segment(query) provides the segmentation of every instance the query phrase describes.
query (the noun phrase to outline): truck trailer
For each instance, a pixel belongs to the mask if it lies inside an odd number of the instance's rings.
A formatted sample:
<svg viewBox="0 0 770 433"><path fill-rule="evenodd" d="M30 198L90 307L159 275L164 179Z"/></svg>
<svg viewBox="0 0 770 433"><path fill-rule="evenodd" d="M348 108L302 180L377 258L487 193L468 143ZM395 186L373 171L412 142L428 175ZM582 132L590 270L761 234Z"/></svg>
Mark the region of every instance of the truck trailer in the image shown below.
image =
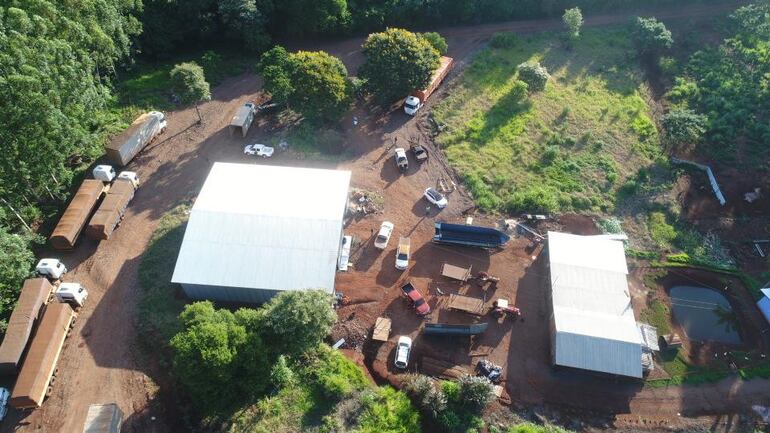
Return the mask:
<svg viewBox="0 0 770 433"><path fill-rule="evenodd" d="M119 407L114 402L109 404L96 404L90 405L84 425L83 429L83 433L119 433L123 419L123 413Z"/></svg>
<svg viewBox="0 0 770 433"><path fill-rule="evenodd" d="M434 224L435 230L433 241L437 243L449 244L485 248L500 248L504 246L510 238L507 234L495 229L485 227L437 222Z"/></svg>
<svg viewBox="0 0 770 433"><path fill-rule="evenodd" d="M58 250L73 249L76 241L89 219L98 202L99 199L107 187L104 182L94 179L85 179L65 211L49 239L52 246Z"/></svg>
<svg viewBox="0 0 770 433"><path fill-rule="evenodd" d="M17 373L21 360L30 338L33 328L39 317L41 308L47 301L54 288L47 278L34 278L25 280L16 306L11 314L5 336L0 347L0 374L7 375L13 375Z"/></svg>
<svg viewBox="0 0 770 433"><path fill-rule="evenodd" d="M50 393L50 386L63 346L76 314L72 307L66 303L54 302L47 305L34 336L12 392L10 403L12 407L19 409L32 409L40 407L45 399Z"/></svg>
<svg viewBox="0 0 770 433"><path fill-rule="evenodd" d="M445 78L453 65L453 59L449 57L443 56L440 59L439 67L435 70L427 87L423 90L417 90L411 93L406 99L404 103L404 109L405 113L412 116L416 114L419 109L423 106L425 102L438 87Z"/></svg>
<svg viewBox="0 0 770 433"><path fill-rule="evenodd" d="M242 137L246 137L248 131L256 115L257 107L253 102L248 102L238 108L231 120L229 127L229 130L231 137L235 131L240 131Z"/></svg>
<svg viewBox="0 0 770 433"><path fill-rule="evenodd" d="M157 111L154 111L144 114L139 117L124 131L112 139L105 149L107 159L114 165L121 167L127 165L135 156L158 136L164 132L167 126L167 122L164 114Z"/></svg>
<svg viewBox="0 0 770 433"><path fill-rule="evenodd" d="M126 178L119 177L111 186L109 191L91 219L85 232L86 236L93 239L98 240L108 239L122 219L128 205L134 196L137 184L136 182Z"/></svg>

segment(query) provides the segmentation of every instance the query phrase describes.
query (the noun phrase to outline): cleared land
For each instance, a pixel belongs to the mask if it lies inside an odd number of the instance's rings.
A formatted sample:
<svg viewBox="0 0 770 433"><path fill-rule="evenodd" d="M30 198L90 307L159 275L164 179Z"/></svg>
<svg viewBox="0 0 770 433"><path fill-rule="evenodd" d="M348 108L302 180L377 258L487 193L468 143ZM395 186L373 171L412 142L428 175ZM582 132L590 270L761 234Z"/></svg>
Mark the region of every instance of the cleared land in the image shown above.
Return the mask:
<svg viewBox="0 0 770 433"><path fill-rule="evenodd" d="M514 34L501 34L491 39L489 47L480 53L466 71L453 93L434 109L434 117L442 132L437 141L445 150L451 164L459 169L480 207L486 210L532 211L597 210L608 211L614 207L616 195L624 180L650 164L660 155L656 131L647 101L650 97L632 50L627 30L619 27L607 29L587 29L570 48L561 41L558 33L545 33L522 37ZM524 95L516 91L517 64L538 61L547 68L551 77L545 90Z"/></svg>

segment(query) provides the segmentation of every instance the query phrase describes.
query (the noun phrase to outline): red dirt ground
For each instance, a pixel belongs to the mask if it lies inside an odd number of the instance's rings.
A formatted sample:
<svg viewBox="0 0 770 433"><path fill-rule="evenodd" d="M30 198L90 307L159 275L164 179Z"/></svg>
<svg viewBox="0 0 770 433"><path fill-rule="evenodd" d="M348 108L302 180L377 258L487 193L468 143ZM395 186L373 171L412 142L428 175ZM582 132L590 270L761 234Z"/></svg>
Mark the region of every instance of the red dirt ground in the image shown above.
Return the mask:
<svg viewBox="0 0 770 433"><path fill-rule="evenodd" d="M434 185L438 176L449 176L447 167L433 146L431 159L419 170L415 164L405 176L397 172L385 148L395 136L404 145L409 137L421 136L426 114L441 95L440 91L415 120L396 112L380 121L359 110L360 128L344 132L353 157L338 163L300 159L284 153L264 163L349 169L353 172L353 186L379 191L385 196L384 214L353 222L345 231L365 241L353 271L338 276L338 287L357 304L341 309L339 334L367 334L376 315L388 314L395 319L393 334L417 335L421 322L398 300L398 283L408 275L436 309L433 319L460 320L460 313L448 313L439 307L446 299L435 295L437 285L448 292L458 291L458 286L435 277L440 263L469 264L503 278L497 290L486 298L507 297L523 308L523 321L492 323L490 331L476 341L454 342L416 338L415 360L425 353L464 363L469 363L469 352L489 352L490 359L506 368L506 389L517 404L549 404L559 407L575 407L582 413L621 413L613 420L615 427L687 426L692 421L679 419L677 413L697 415L744 412L750 403L768 403L768 381L741 382L730 378L716 385L649 390L635 384L552 370L548 365L547 314L542 279L546 272L537 248L530 250L525 239L514 239L504 251L492 254L429 244L433 220L458 221L473 202L459 190L449 196L450 206L442 212L424 216L425 203L420 197L425 187ZM123 433L185 431L178 426L177 400L167 386L167 372L137 347L136 308L140 290L137 279L137 265L160 218L178 203L196 194L214 161L254 161L242 156L242 144L265 139L265 131L253 127L247 140L230 138L226 129L230 115L243 102L259 97L260 80L251 74L231 78L213 90L213 99L200 107L206 123L197 127L194 108L168 113L169 131L127 167L137 172L143 182L121 225L110 240L97 244L84 239L73 252L58 255L73 269L64 279L83 283L89 290L89 299L79 318L75 331L64 347L54 393L40 409L27 413L12 411L0 427L0 432L79 432L89 404L116 402L126 414ZM559 19L461 27L442 30L458 63L454 76L493 33L501 31L529 32L560 27ZM393 268L395 242L379 255L367 244L371 232L385 217L396 224L396 233L412 236L413 266L403 276ZM654 11L659 18L710 16L733 10L733 2ZM341 57L352 72L360 61L360 38L303 48L322 48ZM364 361L375 373L388 371L391 355L388 343L380 347L363 343ZM629 14L587 17L586 26L625 22ZM477 287L462 289L478 296ZM478 222L495 223L478 217Z"/></svg>

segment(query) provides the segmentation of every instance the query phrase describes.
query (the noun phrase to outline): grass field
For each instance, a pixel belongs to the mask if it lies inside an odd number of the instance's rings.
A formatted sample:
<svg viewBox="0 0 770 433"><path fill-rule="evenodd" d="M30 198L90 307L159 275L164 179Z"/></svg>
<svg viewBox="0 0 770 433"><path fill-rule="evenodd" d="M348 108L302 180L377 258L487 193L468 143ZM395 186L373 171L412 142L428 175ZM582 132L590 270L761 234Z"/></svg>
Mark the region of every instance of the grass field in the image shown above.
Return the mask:
<svg viewBox="0 0 770 433"><path fill-rule="evenodd" d="M489 211L547 211L590 210L608 212L614 208L616 198L624 183L661 156L657 131L648 106L649 92L645 85L626 30L622 26L586 30L570 50L565 46L558 33L544 33L520 38L512 34L497 35L470 65L451 95L434 109L434 119L443 132L436 139L445 150L451 164L460 171L480 208ZM552 74L545 90L522 98L512 91L517 80L516 66L527 61L539 61Z"/></svg>

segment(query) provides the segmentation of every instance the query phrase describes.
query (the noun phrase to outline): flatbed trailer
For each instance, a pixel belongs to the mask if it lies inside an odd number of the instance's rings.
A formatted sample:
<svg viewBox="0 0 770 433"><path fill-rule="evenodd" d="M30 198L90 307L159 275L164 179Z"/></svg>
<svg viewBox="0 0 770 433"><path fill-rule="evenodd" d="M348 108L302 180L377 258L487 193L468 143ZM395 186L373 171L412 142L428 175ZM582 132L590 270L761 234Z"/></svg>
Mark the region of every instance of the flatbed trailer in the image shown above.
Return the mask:
<svg viewBox="0 0 770 433"><path fill-rule="evenodd" d="M0 374L12 375L17 373L25 350L32 334L33 328L40 315L41 309L48 299L54 288L47 278L32 278L24 282L17 304L12 313L8 322L8 326L0 348Z"/></svg>
<svg viewBox="0 0 770 433"><path fill-rule="evenodd" d="M449 308L465 312L476 315L484 315L484 300L477 298L454 294L450 294Z"/></svg>
<svg viewBox="0 0 770 433"><path fill-rule="evenodd" d="M17 409L34 409L41 406L44 400L50 393L49 385L53 376L66 338L75 317L75 313L71 306L66 303L53 302L47 305L33 339L15 384L10 400L10 405Z"/></svg>
<svg viewBox="0 0 770 433"><path fill-rule="evenodd" d="M472 266L465 268L445 263L442 266L441 274L446 277L460 281L465 282L469 280L471 276Z"/></svg>
<svg viewBox="0 0 770 433"><path fill-rule="evenodd" d="M59 250L64 250L73 249L77 240L90 218L93 211L96 207L102 194L108 190L110 187L100 180L92 179L85 179L81 185L60 219L49 239L53 248Z"/></svg>
<svg viewBox="0 0 770 433"><path fill-rule="evenodd" d="M97 240L104 240L109 238L117 226L123 218L126 208L135 195L136 188L132 181L125 179L117 179L92 217L85 231L87 237Z"/></svg>
<svg viewBox="0 0 770 433"><path fill-rule="evenodd" d="M375 323L372 334L372 339L376 341L388 341L391 330L392 322L390 318L378 317Z"/></svg>

